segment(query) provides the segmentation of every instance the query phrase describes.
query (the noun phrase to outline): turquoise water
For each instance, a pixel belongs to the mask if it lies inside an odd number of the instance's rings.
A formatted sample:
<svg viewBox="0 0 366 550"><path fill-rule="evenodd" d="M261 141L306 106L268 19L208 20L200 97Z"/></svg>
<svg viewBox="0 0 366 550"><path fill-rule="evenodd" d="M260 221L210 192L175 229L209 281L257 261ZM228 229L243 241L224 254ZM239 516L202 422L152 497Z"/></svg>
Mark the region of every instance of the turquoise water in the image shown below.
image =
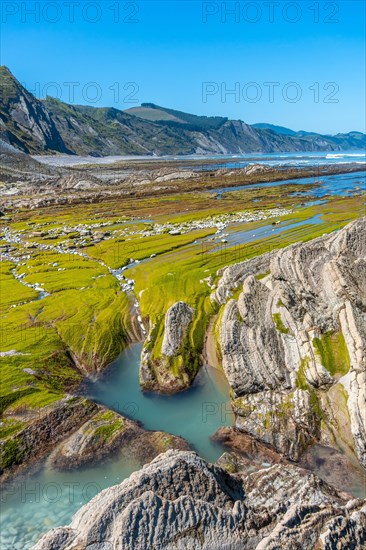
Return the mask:
<svg viewBox="0 0 366 550"><path fill-rule="evenodd" d="M88 396L95 401L103 404L112 409L133 419L141 421L146 429L164 431L185 438L196 451L207 460L214 461L222 454L222 449L208 439L218 428L232 423L233 417L229 401L229 387L224 376L221 372L211 367L203 367L196 378L192 387L188 390L171 396L141 392L139 384L139 364L141 345L134 345L125 351L118 360L113 363L107 373L97 382L87 384L86 389Z"/></svg>
<svg viewBox="0 0 366 550"><path fill-rule="evenodd" d="M138 463L123 461L117 459L91 468L82 469L72 472L56 472L45 464L38 473L28 475L23 479L18 479L1 490L0 545L1 550L26 550L39 539L41 535L54 527L68 524L76 511L103 489L119 483L140 467Z"/></svg>
<svg viewBox="0 0 366 550"><path fill-rule="evenodd" d="M226 426L232 423L233 417L229 401L229 387L225 377L222 372L211 367L203 367L197 376L192 387L185 391L174 395L162 395L154 393L144 393L140 390L139 381L139 369L141 345L137 344L127 349L111 366L101 379L96 382L87 384L86 388L87 394L91 399L135 420L141 421L147 430L159 430L180 436L187 440L195 451L212 463L222 454L222 449L210 441L210 436L221 426Z"/></svg>
<svg viewBox="0 0 366 550"><path fill-rule="evenodd" d="M229 388L223 373L211 367L203 367L190 390L171 396L164 396L141 393L138 376L140 359L141 345L137 344L127 348L112 365L101 379L94 383L88 382L84 388L88 396L133 419L141 421L147 429L160 430L184 437L199 454L209 461L214 461L224 452L220 446L210 441L210 436L221 426L232 424L233 419L229 401ZM141 467L141 463L129 461L118 456L92 467L61 473L52 469L45 463L38 472L26 476L25 480L19 480L9 485L1 494L2 506L0 524L1 535L0 542L0 550L21 550L29 548L43 533L56 526L68 524L76 511L102 489L119 483L133 472Z"/></svg>

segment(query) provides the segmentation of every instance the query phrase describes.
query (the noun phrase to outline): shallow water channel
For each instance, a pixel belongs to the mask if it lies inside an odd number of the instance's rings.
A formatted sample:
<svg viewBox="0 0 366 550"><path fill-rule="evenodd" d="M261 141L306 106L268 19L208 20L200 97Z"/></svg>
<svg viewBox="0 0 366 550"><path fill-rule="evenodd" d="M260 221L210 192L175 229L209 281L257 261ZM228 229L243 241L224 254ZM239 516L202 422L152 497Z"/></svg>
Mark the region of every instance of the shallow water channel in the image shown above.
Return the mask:
<svg viewBox="0 0 366 550"><path fill-rule="evenodd" d="M209 461L214 461L224 452L220 445L211 442L210 437L219 427L231 424L233 419L229 401L229 387L223 374L219 370L209 367L203 367L190 390L171 396L142 393L139 386L139 369L141 344L135 344L126 349L97 382L88 382L85 386L86 394L91 398L135 420L141 421L146 429L165 431L185 438L198 453ZM74 512L102 489L119 483L137 469L141 467L140 463L127 462L125 458L117 457L104 461L93 467L81 469L71 472L61 473L50 468L46 463L37 472L11 484L2 494L1 533L0 546L2 550L18 550L29 548L39 537L43 533L55 526L69 523Z"/></svg>

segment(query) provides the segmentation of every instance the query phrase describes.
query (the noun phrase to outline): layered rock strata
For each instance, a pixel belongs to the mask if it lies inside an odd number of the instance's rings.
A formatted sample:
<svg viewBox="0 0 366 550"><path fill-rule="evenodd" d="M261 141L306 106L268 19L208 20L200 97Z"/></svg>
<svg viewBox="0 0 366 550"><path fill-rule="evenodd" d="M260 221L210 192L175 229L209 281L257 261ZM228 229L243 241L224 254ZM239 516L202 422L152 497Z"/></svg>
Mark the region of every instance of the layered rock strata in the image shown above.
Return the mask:
<svg viewBox="0 0 366 550"><path fill-rule="evenodd" d="M347 452L355 451L361 464L366 464L366 219L362 217L339 231L306 243L300 243L224 269L212 299L222 304L232 295L232 291L242 285L242 291L237 300L228 299L221 317L220 339L223 367L233 391L233 406L237 416L236 427L271 445L291 459L298 460L304 450L312 443L319 441L339 447Z"/></svg>
<svg viewBox="0 0 366 550"><path fill-rule="evenodd" d="M189 327L193 320L194 310L182 300L172 305L166 313L163 328L163 336L159 332L160 326L152 325L141 355L140 380L141 387L145 390L156 390L168 393L172 393L188 388L194 376L196 370L192 368L192 355L189 344L187 344ZM157 340L162 336L160 347Z"/></svg>
<svg viewBox="0 0 366 550"><path fill-rule="evenodd" d="M121 484L103 491L77 512L69 526L51 530L34 546L32 550L70 550L78 548L118 548L134 550L152 548L168 550L181 550L191 548L216 550L229 549L282 549L286 550L303 549L363 548L366 537L365 501L348 499L346 494L338 492L312 474L294 466L280 464L246 475L230 475L224 469L207 463L192 452L167 451Z"/></svg>
<svg viewBox="0 0 366 550"><path fill-rule="evenodd" d="M142 465L150 461L162 452L169 449L190 450L189 444L181 438L162 432L145 430L138 423L98 405L98 412L67 439L61 442L51 455L49 461L53 468L64 470L74 469L89 464L93 464L116 453L123 458L134 461Z"/></svg>

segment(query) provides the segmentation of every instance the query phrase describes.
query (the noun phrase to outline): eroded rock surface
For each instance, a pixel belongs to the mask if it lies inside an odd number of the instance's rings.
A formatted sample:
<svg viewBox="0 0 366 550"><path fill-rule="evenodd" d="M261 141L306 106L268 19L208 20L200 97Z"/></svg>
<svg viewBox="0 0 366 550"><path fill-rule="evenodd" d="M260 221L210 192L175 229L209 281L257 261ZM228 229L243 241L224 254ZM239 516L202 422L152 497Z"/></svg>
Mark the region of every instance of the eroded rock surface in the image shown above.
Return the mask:
<svg viewBox="0 0 366 550"><path fill-rule="evenodd" d="M117 453L122 458L142 466L163 452L169 449L190 450L190 446L183 438L165 432L145 430L140 424L89 400L81 397L68 397L47 408L12 439L2 440L0 447L0 478L3 483L25 468L48 455L47 462L51 467L62 471L72 470L87 465L92 465ZM13 459L11 466L7 462L11 451Z"/></svg>
<svg viewBox="0 0 366 550"><path fill-rule="evenodd" d="M92 464L111 455L115 452L127 459L132 460L141 465L145 464L161 453L169 449L189 450L190 448L187 442L181 438L164 432L154 431L147 431L136 422L131 420L103 407L98 406L98 410L91 419L58 446L49 458L52 467L62 470L73 469L88 464Z"/></svg>
<svg viewBox="0 0 366 550"><path fill-rule="evenodd" d="M366 526L365 501L348 499L346 494L338 492L312 474L294 466L280 464L246 475L230 475L224 469L207 463L192 452L167 451L121 484L103 491L76 513L70 526L51 530L34 546L32 550L68 550L91 547L98 549L110 548L184 550L188 548L209 549L282 549L286 550L323 548L329 550L335 547L361 549L366 539Z"/></svg>
<svg viewBox="0 0 366 550"><path fill-rule="evenodd" d="M247 433L242 431L235 427L221 427L210 439L220 444L229 451L223 454L217 464L222 465L227 457L230 464L234 457L234 462L240 462L241 466L247 469L259 469L266 465L273 465L279 463L288 463L288 460L274 449L271 445L263 443ZM228 469L229 473L232 470Z"/></svg>
<svg viewBox="0 0 366 550"><path fill-rule="evenodd" d="M177 354L183 343L187 328L191 322L193 317L193 309L184 302L180 301L175 304L167 311L165 319L165 328L162 346L162 353L167 356L173 356Z"/></svg>
<svg viewBox="0 0 366 550"><path fill-rule="evenodd" d="M172 305L168 310L165 316L164 325L164 333L161 346L161 352L159 352L159 346L155 343L159 335L159 330L157 326L152 326L141 355L140 378L140 384L144 390L157 390L168 393L183 390L189 386L195 373L193 366L194 362L191 358L193 350L184 349L189 327L192 321L194 313L194 309L184 302L180 301Z"/></svg>
<svg viewBox="0 0 366 550"><path fill-rule="evenodd" d="M98 405L88 399L67 396L63 399L35 412L34 417L29 419L29 423L14 437L3 440L0 449L0 467L1 481L5 481L20 469L39 460L52 451L61 440L67 437L96 414L99 410Z"/></svg>
<svg viewBox="0 0 366 550"><path fill-rule="evenodd" d="M366 219L362 217L339 231L306 243L299 243L225 269L221 272L221 281L211 297L222 305L242 283L243 289L237 300L229 299L224 307L220 329L220 340L224 369L235 395L233 403L237 417L236 426L272 445L291 459L297 460L308 445L316 441L337 445L348 452L354 448L361 463L366 465Z"/></svg>

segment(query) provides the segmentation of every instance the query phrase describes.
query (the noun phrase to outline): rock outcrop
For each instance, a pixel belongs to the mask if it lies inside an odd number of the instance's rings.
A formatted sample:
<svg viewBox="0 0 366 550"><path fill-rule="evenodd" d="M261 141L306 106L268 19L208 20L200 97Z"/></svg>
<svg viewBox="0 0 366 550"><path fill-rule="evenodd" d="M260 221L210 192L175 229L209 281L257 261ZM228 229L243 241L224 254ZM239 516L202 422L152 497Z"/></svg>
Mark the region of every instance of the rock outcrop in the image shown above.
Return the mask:
<svg viewBox="0 0 366 550"><path fill-rule="evenodd" d="M296 389L292 392L275 392L265 391L235 399L232 404L236 417L235 425L239 429L257 438L265 443L269 444L292 460L298 461L302 453L309 445L319 441L320 435L321 418L314 409L311 400L311 396L308 391Z"/></svg>
<svg viewBox="0 0 366 550"><path fill-rule="evenodd" d="M263 468L263 464L272 465L279 463L287 464L288 460L282 455L275 451L274 447L259 441L255 438L247 433L241 431L237 428L228 426L220 428L211 437L212 441L219 443L224 448L230 451L223 454L218 461L219 465L223 464L226 456L230 463L232 458L239 457L242 469L258 469ZM227 471L231 471L229 467Z"/></svg>
<svg viewBox="0 0 366 550"><path fill-rule="evenodd" d="M298 243L281 250L221 270L221 280L211 298L223 305L237 287L244 285L238 299L227 301L221 318L220 339L223 367L234 393L233 404L237 417L236 426L269 444L293 460L297 460L308 445L317 441L338 446L349 453L354 448L361 464L366 465L366 218L361 218L341 230L306 243Z"/></svg>
<svg viewBox="0 0 366 550"><path fill-rule="evenodd" d="M182 438L165 432L145 430L140 424L85 398L69 396L33 413L33 418L28 418L28 423L15 434L0 440L0 479L3 483L23 470L48 456L47 461L52 467L61 470L71 470L87 465L92 465L117 453L122 457L139 465L145 464L167 449L190 450L189 444Z"/></svg>
<svg viewBox="0 0 366 550"><path fill-rule="evenodd" d="M89 421L100 409L94 402L84 398L67 396L67 397L35 412L34 417L29 419L26 427L13 437L9 437L1 441L0 452L0 465L1 481L4 481L24 466L28 466L50 453L60 441L67 437L84 423Z"/></svg>
<svg viewBox="0 0 366 550"><path fill-rule="evenodd" d="M346 494L338 492L312 474L294 466L280 464L246 475L231 475L222 468L207 463L192 452L167 451L121 484L103 491L76 513L70 526L53 529L34 546L32 550L72 550L78 548L120 548L134 550L152 548L168 550L181 550L191 548L216 550L229 549L272 549L295 550L347 548L361 549L366 540L366 524L365 501L348 499Z"/></svg>
<svg viewBox="0 0 366 550"><path fill-rule="evenodd" d="M273 446L261 442L246 432L242 431L235 427L222 427L212 436L212 440L222 445L226 451L218 460L217 464L231 473L243 472L247 474L251 472L278 464L290 464L289 460L275 450ZM365 496L366 480L366 471L353 459L333 447L318 444L314 444L305 451L297 465L316 474L321 479L339 490L351 493L355 497L361 497Z"/></svg>
<svg viewBox="0 0 366 550"><path fill-rule="evenodd" d="M160 351L159 339L160 335L159 325L153 325L150 331L141 354L140 379L141 387L145 390L157 390L163 392L171 393L185 389L189 386L196 371L193 367L194 362L192 358L193 350L189 350L189 346L185 346L188 335L188 330L193 318L194 310L186 302L179 301L172 305L168 310L165 316L163 334Z"/></svg>
<svg viewBox="0 0 366 550"><path fill-rule="evenodd" d="M162 344L162 353L167 356L173 356L178 353L184 341L187 329L193 318L193 309L185 303L180 301L175 304L167 311L165 319L165 325L164 336Z"/></svg>
<svg viewBox="0 0 366 550"><path fill-rule="evenodd" d="M11 145L27 153L33 153L39 151L58 151L64 153L72 153L66 146L49 112L40 100L37 99L20 84L6 67L0 66L1 89L0 110L0 138Z"/></svg>
<svg viewBox="0 0 366 550"><path fill-rule="evenodd" d="M95 415L68 438L60 444L50 456L49 461L53 468L64 470L74 469L87 464L92 464L117 452L125 458L143 465L155 458L159 454L169 449L189 450L190 448L187 442L179 437L163 432L145 430L136 422L131 420L103 407L98 406L98 410Z"/></svg>

